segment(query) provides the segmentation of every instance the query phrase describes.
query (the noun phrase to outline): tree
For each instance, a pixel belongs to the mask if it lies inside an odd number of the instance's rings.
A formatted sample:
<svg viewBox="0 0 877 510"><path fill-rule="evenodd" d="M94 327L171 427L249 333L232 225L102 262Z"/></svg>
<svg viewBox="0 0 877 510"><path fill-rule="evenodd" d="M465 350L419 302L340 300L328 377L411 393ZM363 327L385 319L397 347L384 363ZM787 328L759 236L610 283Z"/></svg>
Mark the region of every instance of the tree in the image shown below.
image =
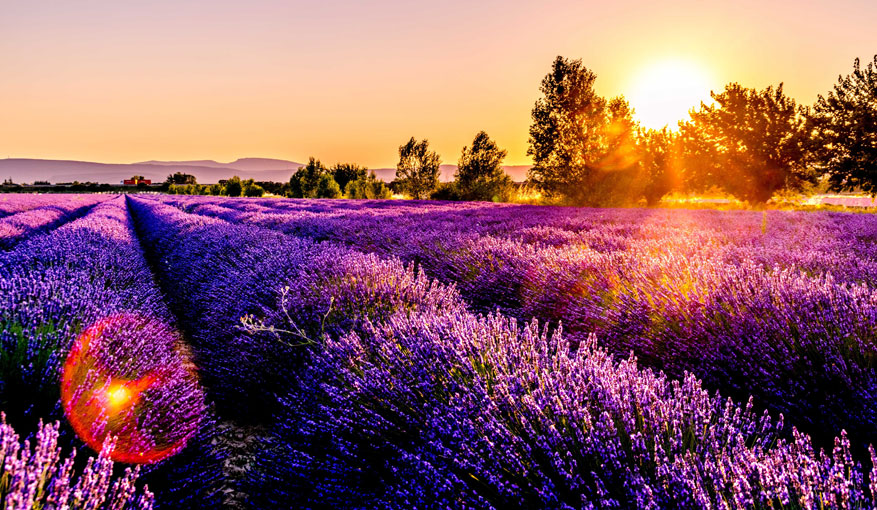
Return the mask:
<svg viewBox="0 0 877 510"><path fill-rule="evenodd" d="M345 189L345 197L352 199L388 199L392 197L392 193L385 183L377 179L374 173L370 173L355 180L348 183Z"/></svg>
<svg viewBox="0 0 877 510"><path fill-rule="evenodd" d="M809 117L811 129L815 134L814 158L819 167L828 173L831 186L837 190L852 190L859 189L877 196L877 54L863 70L858 59L854 60L853 74L838 78L838 82L827 96L820 95Z"/></svg>
<svg viewBox="0 0 877 510"><path fill-rule="evenodd" d="M652 206L657 205L661 198L677 186L677 136L665 127L660 130L650 129L640 129L637 134L642 181L643 188L642 193L647 205Z"/></svg>
<svg viewBox="0 0 877 510"><path fill-rule="evenodd" d="M264 195L264 190L260 185L255 184L254 179L251 178L241 181L241 196L248 197L260 197Z"/></svg>
<svg viewBox="0 0 877 510"><path fill-rule="evenodd" d="M248 197L262 197L266 191L262 187L256 184L250 179L248 183L243 186L242 192L243 196Z"/></svg>
<svg viewBox="0 0 877 510"><path fill-rule="evenodd" d="M349 183L360 178L365 178L368 174L368 169L355 164L345 163L336 163L329 171L341 190L344 190Z"/></svg>
<svg viewBox="0 0 877 510"><path fill-rule="evenodd" d="M441 160L437 153L429 150L428 139L417 142L413 136L407 143L399 147L399 160L396 171L396 178L403 193L415 199L427 199L438 184Z"/></svg>
<svg viewBox="0 0 877 510"><path fill-rule="evenodd" d="M328 174L328 169L318 160L310 156L308 164L298 169L290 178L290 192L289 196L293 198L317 198L317 190L321 177Z"/></svg>
<svg viewBox="0 0 877 510"><path fill-rule="evenodd" d="M224 186L224 195L232 197L237 197L241 196L243 189L242 183L240 178L236 175L231 178L227 180Z"/></svg>
<svg viewBox="0 0 877 510"><path fill-rule="evenodd" d="M558 198L575 205L612 205L638 198L627 186L635 180L638 167L636 157L635 128L630 107L622 97L607 101L594 92L595 74L581 64L581 60L571 60L558 56L553 63L551 71L543 78L540 89L543 95L536 103L532 111L528 155L533 156L534 163L528 174L528 181L550 198Z"/></svg>
<svg viewBox="0 0 877 510"><path fill-rule="evenodd" d="M317 185L315 189L313 198L341 198L342 194L341 190L338 184L330 174L321 174L318 180Z"/></svg>
<svg viewBox="0 0 877 510"><path fill-rule="evenodd" d="M500 149L494 141L490 139L486 132L481 131L475 136L471 148L465 145L458 163L458 169L455 175L455 186L460 197L465 200L502 201L509 199L514 185L511 179L502 168L502 161L507 156L507 151Z"/></svg>
<svg viewBox="0 0 877 510"><path fill-rule="evenodd" d="M194 175L178 172L173 173L175 174L169 174L165 182L167 185L174 184L180 185L193 184L198 183Z"/></svg>
<svg viewBox="0 0 877 510"><path fill-rule="evenodd" d="M218 196L223 194L223 187L219 184L213 184L209 186L207 194L215 196Z"/></svg>
<svg viewBox="0 0 877 510"><path fill-rule="evenodd" d="M698 191L716 185L740 199L755 203L765 203L777 191L784 188L797 189L805 182L813 180L813 176L806 171L805 158L805 117L793 100L785 95L781 83L777 88L769 87L762 91L746 88L735 82L726 86L722 93L711 93L716 105L702 104L700 110L691 112L691 121L680 128L685 161L686 183L690 188Z"/></svg>

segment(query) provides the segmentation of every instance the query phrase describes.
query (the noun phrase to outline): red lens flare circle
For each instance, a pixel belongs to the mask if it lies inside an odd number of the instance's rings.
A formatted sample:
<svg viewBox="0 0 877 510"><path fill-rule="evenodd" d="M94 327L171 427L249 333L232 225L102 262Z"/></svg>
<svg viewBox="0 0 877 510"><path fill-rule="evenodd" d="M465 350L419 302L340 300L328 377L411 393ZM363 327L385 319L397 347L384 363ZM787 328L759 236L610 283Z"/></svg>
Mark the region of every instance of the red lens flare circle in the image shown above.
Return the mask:
<svg viewBox="0 0 877 510"><path fill-rule="evenodd" d="M101 319L84 331L76 340L66 360L62 375L61 394L65 415L80 438L93 450L99 451L108 436L117 437L116 445L111 455L113 461L128 463L155 463L180 451L198 428L206 409L203 392L198 383L196 371L175 332L160 321L132 314L120 314Z"/></svg>

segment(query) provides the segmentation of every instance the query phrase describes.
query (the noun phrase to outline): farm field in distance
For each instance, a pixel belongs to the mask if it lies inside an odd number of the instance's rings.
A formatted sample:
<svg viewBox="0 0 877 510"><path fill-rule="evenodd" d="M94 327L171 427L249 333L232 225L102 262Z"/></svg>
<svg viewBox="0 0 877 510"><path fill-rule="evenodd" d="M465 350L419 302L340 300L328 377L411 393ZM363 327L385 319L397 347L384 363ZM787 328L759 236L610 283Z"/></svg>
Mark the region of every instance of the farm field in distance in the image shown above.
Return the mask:
<svg viewBox="0 0 877 510"><path fill-rule="evenodd" d="M873 508L877 482L872 475L877 434L877 216L841 212L603 209L434 201L293 199L134 194L130 195L0 195L0 461L8 464L6 508L29 508L48 492L59 502L108 500L128 508Z"/></svg>

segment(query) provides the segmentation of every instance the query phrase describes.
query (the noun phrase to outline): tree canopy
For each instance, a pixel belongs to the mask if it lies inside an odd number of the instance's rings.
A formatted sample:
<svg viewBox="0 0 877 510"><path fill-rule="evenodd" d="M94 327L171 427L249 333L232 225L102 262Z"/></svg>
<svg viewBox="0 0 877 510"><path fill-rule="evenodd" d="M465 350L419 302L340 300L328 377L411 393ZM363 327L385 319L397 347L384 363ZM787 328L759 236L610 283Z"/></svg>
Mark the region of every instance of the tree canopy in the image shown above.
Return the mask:
<svg viewBox="0 0 877 510"><path fill-rule="evenodd" d="M169 174L165 182L167 185L173 184L182 185L193 184L197 184L197 181L194 175L184 173L180 172L176 172L172 174Z"/></svg>
<svg viewBox="0 0 877 510"><path fill-rule="evenodd" d="M640 128L637 134L637 143L641 168L642 193L647 205L652 206L657 205L661 198L679 186L679 177L681 173L678 155L678 135L671 131L665 126L662 130Z"/></svg>
<svg viewBox="0 0 877 510"><path fill-rule="evenodd" d="M716 105L702 104L700 110L691 112L691 121L683 124L680 129L684 159L686 182L690 189L701 190L711 186L718 186L740 199L755 203L764 203L777 191L783 188L796 188L814 177L806 171L804 135L805 118L801 109L797 107L795 101L784 94L782 84L759 91L731 82L722 93L711 93Z"/></svg>
<svg viewBox="0 0 877 510"><path fill-rule="evenodd" d="M511 179L502 168L502 162L508 151L499 148L497 144L491 139L485 131L481 131L475 136L471 147L464 146L458 164L458 168L455 178L456 191L462 200L502 201L508 198L513 187L513 183Z"/></svg>
<svg viewBox="0 0 877 510"><path fill-rule="evenodd" d="M291 177L289 183L289 196L293 198L339 198L341 195L341 189L329 170L318 160L310 156L308 164L298 169Z"/></svg>
<svg viewBox="0 0 877 510"><path fill-rule="evenodd" d="M349 183L361 178L365 178L368 174L368 169L352 163L336 163L329 171L341 190L344 190Z"/></svg>
<svg viewBox="0 0 877 510"><path fill-rule="evenodd" d="M428 139L417 142L413 136L408 142L399 147L399 160L396 171L396 179L401 190L405 194L415 199L428 199L438 185L438 181L441 161L439 156L436 152L429 150Z"/></svg>
<svg viewBox="0 0 877 510"><path fill-rule="evenodd" d="M551 71L543 78L540 89L543 95L532 108L528 155L532 155L534 163L529 172L528 180L547 196L559 198L576 205L607 205L629 200L631 194L623 190L634 180L637 169L635 138L635 125L630 107L623 98L604 99L594 91L595 73L583 66L581 60L572 60L558 56L553 63Z"/></svg>
<svg viewBox="0 0 877 510"><path fill-rule="evenodd" d="M345 188L345 197L353 199L388 199L392 197L392 193L384 183L376 178L374 172L371 172L366 175L349 182Z"/></svg>
<svg viewBox="0 0 877 510"><path fill-rule="evenodd" d="M224 195L234 197L238 197L242 195L243 190L243 186L241 180L238 176L234 176L227 180L224 186Z"/></svg>
<svg viewBox="0 0 877 510"><path fill-rule="evenodd" d="M839 190L851 190L860 189L873 195L877 194L877 54L864 68L856 58L853 71L850 75L838 77L838 82L826 96L820 95L810 114L810 126L815 136L814 159L820 169L828 173L832 188Z"/></svg>

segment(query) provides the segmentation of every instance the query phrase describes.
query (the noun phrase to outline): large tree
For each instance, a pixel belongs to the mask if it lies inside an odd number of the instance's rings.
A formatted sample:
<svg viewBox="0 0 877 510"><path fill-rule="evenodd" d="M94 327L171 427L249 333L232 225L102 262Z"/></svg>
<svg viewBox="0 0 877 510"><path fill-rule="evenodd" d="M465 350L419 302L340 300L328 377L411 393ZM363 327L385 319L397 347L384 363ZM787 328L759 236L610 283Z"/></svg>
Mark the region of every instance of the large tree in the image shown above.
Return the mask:
<svg viewBox="0 0 877 510"><path fill-rule="evenodd" d="M455 179L456 191L463 200L502 201L507 199L513 188L513 183L502 167L502 162L508 151L499 148L495 142L484 131L480 131L475 137L471 147L465 146L462 150Z"/></svg>
<svg viewBox="0 0 877 510"><path fill-rule="evenodd" d="M680 127L683 148L686 183L690 189L697 191L716 185L740 199L755 203L765 203L777 191L785 188L796 189L804 182L813 180L813 175L806 170L806 134L804 113L793 100L784 94L782 84L759 91L732 82L720 93L712 93L715 104L710 105L702 104L700 110L691 112L691 120Z"/></svg>
<svg viewBox="0 0 877 510"><path fill-rule="evenodd" d="M816 162L828 175L833 189L844 190L861 189L873 195L877 194L877 54L874 60L862 69L859 59L855 60L852 74L839 77L838 82L827 96L820 95L810 114L811 127L815 133L816 146L814 152Z"/></svg>
<svg viewBox="0 0 877 510"><path fill-rule="evenodd" d="M399 147L399 160L396 171L396 180L402 192L415 199L428 199L438 185L441 160L437 153L429 150L428 139L417 142L413 136L407 143Z"/></svg>
<svg viewBox="0 0 877 510"><path fill-rule="evenodd" d="M370 172L365 176L360 177L353 181L349 182L345 188L345 197L353 199L388 199L392 197L392 193L383 181L378 180L373 172Z"/></svg>
<svg viewBox="0 0 877 510"><path fill-rule="evenodd" d="M543 78L540 89L543 95L536 103L532 111L528 154L532 156L534 163L529 172L529 181L548 197L555 197L576 205L604 205L628 201L636 198L629 188L638 170L635 141L635 124L632 119L630 107L622 97L607 101L594 91L595 74L581 64L581 60L571 60L558 56L553 63L551 71Z"/></svg>
<svg viewBox="0 0 877 510"><path fill-rule="evenodd" d="M172 184L182 185L193 184L197 184L196 176L180 172L176 172L173 174L169 174L166 179L165 183L169 185Z"/></svg>
<svg viewBox="0 0 877 510"><path fill-rule="evenodd" d="M308 164L300 168L291 176L289 184L290 191L289 194L291 198L338 198L341 194L340 188L329 170L317 159L310 157Z"/></svg>
<svg viewBox="0 0 877 510"><path fill-rule="evenodd" d="M656 206L663 196L678 186L677 135L666 127L660 130L640 128L637 134L642 185L642 193L648 206Z"/></svg>
<svg viewBox="0 0 877 510"><path fill-rule="evenodd" d="M243 187L241 180L239 176L236 175L226 181L224 185L224 189L223 194L227 196L238 197L242 195Z"/></svg>
<svg viewBox="0 0 877 510"><path fill-rule="evenodd" d="M260 186L256 184L252 178L241 182L242 188L241 195L247 197L262 197L264 194L264 189Z"/></svg>
<svg viewBox="0 0 877 510"><path fill-rule="evenodd" d="M341 190L346 189L347 184L358 179L366 178L368 174L368 169L355 164L347 163L336 163L329 171Z"/></svg>

